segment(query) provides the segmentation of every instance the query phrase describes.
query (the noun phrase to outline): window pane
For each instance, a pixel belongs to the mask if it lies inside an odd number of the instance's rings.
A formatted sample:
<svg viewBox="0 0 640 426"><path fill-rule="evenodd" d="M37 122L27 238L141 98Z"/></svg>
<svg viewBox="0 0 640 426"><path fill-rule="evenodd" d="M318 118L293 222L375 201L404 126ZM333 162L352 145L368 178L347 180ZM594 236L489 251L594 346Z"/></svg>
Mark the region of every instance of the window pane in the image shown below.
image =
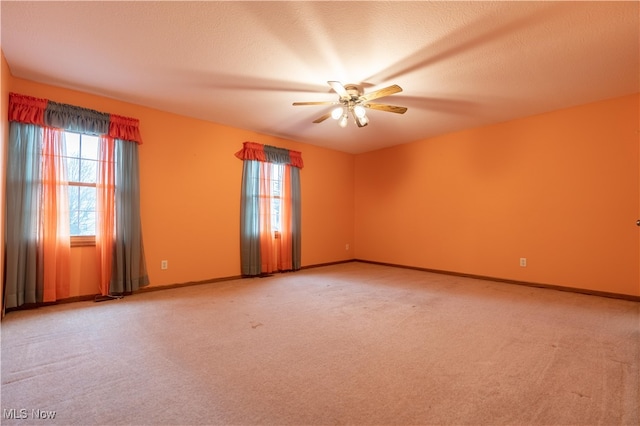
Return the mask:
<svg viewBox="0 0 640 426"><path fill-rule="evenodd" d="M86 236L95 235L95 226L96 216L95 212L96 204L96 188L70 185L69 187L70 225L70 234L73 236Z"/></svg>
<svg viewBox="0 0 640 426"><path fill-rule="evenodd" d="M88 236L95 235L96 205L96 186L82 186L74 185L73 182L88 184L96 184L99 137L69 132L65 132L65 144L67 161L69 188L70 231L72 236Z"/></svg>
<svg viewBox="0 0 640 426"><path fill-rule="evenodd" d="M78 209L88 211L95 211L96 205L96 187L79 187L79 205Z"/></svg>
<svg viewBox="0 0 640 426"><path fill-rule="evenodd" d="M277 196L281 196L281 189L282 175L284 166L279 164L271 164L271 175L272 195Z"/></svg>
<svg viewBox="0 0 640 426"><path fill-rule="evenodd" d="M70 234L71 236L75 236L80 235L79 219L78 212L76 211L70 211Z"/></svg>
<svg viewBox="0 0 640 426"><path fill-rule="evenodd" d="M80 135L76 133L64 132L65 140L66 155L70 157L80 157Z"/></svg>
<svg viewBox="0 0 640 426"><path fill-rule="evenodd" d="M95 211L80 211L78 215L78 221L79 233L76 235L86 236L90 236L95 235L95 226L96 222Z"/></svg>
<svg viewBox="0 0 640 426"><path fill-rule="evenodd" d="M97 161L92 160L88 160L82 159L84 160L79 160L81 163L80 171L79 182L90 183L96 183L97 171Z"/></svg>
<svg viewBox="0 0 640 426"><path fill-rule="evenodd" d="M80 182L80 160L75 158L67 158L67 174L69 182Z"/></svg>
<svg viewBox="0 0 640 426"><path fill-rule="evenodd" d="M98 136L82 135L81 157L85 159L98 160Z"/></svg>
<svg viewBox="0 0 640 426"><path fill-rule="evenodd" d="M281 231L281 214L282 204L280 198L282 194L282 181L284 166L280 164L271 164L271 192L272 196L271 203L271 226L274 231Z"/></svg>
<svg viewBox="0 0 640 426"><path fill-rule="evenodd" d="M80 196L79 187L70 185L68 193L70 214L72 214L78 210L79 209L80 201Z"/></svg>
<svg viewBox="0 0 640 426"><path fill-rule="evenodd" d="M271 226L274 231L281 231L280 221L281 222L280 218L281 208L281 200L278 198L272 198L271 203Z"/></svg>

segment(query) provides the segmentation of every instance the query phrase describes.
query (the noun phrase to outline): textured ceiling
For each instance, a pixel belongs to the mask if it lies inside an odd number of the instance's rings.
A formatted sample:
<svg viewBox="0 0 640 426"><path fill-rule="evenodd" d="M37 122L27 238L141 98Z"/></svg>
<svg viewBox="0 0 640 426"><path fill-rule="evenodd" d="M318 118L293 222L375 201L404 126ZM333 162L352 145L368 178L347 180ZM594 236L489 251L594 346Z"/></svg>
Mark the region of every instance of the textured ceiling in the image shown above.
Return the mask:
<svg viewBox="0 0 640 426"><path fill-rule="evenodd" d="M104 96L214 122L353 153L419 140L445 133L531 115L640 91L639 51L639 2L618 2L286 2L105 2L31 2L1 1L1 46L13 76ZM370 125L359 128L352 123L341 129L332 118L316 125L311 122L331 109L326 106L291 106L294 101L335 101L337 97L327 84L328 80L359 84L368 92L398 83L404 91L376 101L409 108L405 115L369 110Z"/></svg>

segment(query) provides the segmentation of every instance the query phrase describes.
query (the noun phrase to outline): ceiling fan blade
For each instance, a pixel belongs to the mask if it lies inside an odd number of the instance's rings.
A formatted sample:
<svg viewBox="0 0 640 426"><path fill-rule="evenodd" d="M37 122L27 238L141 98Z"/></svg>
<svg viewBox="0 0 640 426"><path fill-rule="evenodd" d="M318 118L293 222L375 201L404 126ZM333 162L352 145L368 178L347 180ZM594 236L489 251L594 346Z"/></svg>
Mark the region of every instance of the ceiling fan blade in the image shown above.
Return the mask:
<svg viewBox="0 0 640 426"><path fill-rule="evenodd" d="M402 88L399 86L394 84L394 85L365 94L359 97L360 100L364 102L375 99L391 95L402 91Z"/></svg>
<svg viewBox="0 0 640 426"><path fill-rule="evenodd" d="M334 105L339 103L337 102L328 101L325 101L321 102L295 102L291 105L295 106L299 106L318 105Z"/></svg>
<svg viewBox="0 0 640 426"><path fill-rule="evenodd" d="M372 103L364 104L364 107L376 110L391 112L402 114L406 112L408 108L404 107L381 104Z"/></svg>
<svg viewBox="0 0 640 426"><path fill-rule="evenodd" d="M349 95L344 86L340 82L336 81L328 81L328 83L332 88L340 97L341 98L345 97L349 97Z"/></svg>
<svg viewBox="0 0 640 426"><path fill-rule="evenodd" d="M320 123L324 121L330 117L331 117L331 113L327 113L313 121L313 123Z"/></svg>

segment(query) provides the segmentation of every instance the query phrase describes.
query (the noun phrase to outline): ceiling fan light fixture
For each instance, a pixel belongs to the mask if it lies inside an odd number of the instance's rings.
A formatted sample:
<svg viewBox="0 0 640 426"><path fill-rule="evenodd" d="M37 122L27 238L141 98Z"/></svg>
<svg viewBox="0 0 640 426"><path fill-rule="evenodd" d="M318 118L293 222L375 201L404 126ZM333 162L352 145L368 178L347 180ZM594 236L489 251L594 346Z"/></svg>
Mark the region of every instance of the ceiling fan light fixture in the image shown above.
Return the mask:
<svg viewBox="0 0 640 426"><path fill-rule="evenodd" d="M353 110L355 115L359 118L361 119L365 117L366 116L366 112L365 107L364 107L361 105L356 105Z"/></svg>
<svg viewBox="0 0 640 426"><path fill-rule="evenodd" d="M348 121L348 117L347 114L343 114L339 121L339 126L343 128L347 126Z"/></svg>
<svg viewBox="0 0 640 426"><path fill-rule="evenodd" d="M337 120L344 115L343 107L336 107L336 108L332 110L331 115L332 118L336 120Z"/></svg>

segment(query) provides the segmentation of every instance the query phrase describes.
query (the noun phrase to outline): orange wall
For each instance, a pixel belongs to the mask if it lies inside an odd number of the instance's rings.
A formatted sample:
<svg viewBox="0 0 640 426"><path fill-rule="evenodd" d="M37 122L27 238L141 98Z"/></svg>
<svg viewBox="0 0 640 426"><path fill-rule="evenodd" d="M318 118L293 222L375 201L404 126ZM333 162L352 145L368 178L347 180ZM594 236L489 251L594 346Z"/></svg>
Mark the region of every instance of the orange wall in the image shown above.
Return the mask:
<svg viewBox="0 0 640 426"><path fill-rule="evenodd" d="M239 275L239 191L242 163L233 156L245 139L302 151L305 162L302 177L303 267L354 258L448 271L640 296L640 242L635 220L640 217L638 132L640 116L638 95L604 101L491 126L464 131L356 156L180 116L97 96L10 77L2 57L3 157L6 146L6 103L8 90L139 119L144 142L140 150L143 229L147 262L153 287ZM93 248L73 248L72 295L96 294L97 285ZM169 260L169 270L160 271L160 260ZM517 265L520 257L528 258L527 268Z"/></svg>
<svg viewBox="0 0 640 426"><path fill-rule="evenodd" d="M639 95L633 95L456 133L356 156L355 187L355 257L359 259L507 279L640 296L639 231L634 222L639 218ZM519 258L527 258L527 267L519 267Z"/></svg>
<svg viewBox="0 0 640 426"><path fill-rule="evenodd" d="M142 223L146 257L152 287L240 275L239 242L239 215L242 162L234 156L245 140L301 151L305 165L301 172L302 204L302 266L353 259L352 252L345 250L345 244L353 242L354 199L353 195L354 159L352 155L207 122L88 94L14 78L10 80L11 91L139 119L143 143L140 149ZM72 295L96 294L97 290L94 248L72 248ZM160 270L161 260L168 260L169 269Z"/></svg>
<svg viewBox="0 0 640 426"><path fill-rule="evenodd" d="M10 75L9 68L3 53L0 48L0 142L0 233L0 259L4 259L5 248L4 241L5 202L6 166L7 145L8 137L8 103L9 83ZM4 267L0 267L0 283L4 283ZM0 307L4 306L3 301L4 291L0 291Z"/></svg>

